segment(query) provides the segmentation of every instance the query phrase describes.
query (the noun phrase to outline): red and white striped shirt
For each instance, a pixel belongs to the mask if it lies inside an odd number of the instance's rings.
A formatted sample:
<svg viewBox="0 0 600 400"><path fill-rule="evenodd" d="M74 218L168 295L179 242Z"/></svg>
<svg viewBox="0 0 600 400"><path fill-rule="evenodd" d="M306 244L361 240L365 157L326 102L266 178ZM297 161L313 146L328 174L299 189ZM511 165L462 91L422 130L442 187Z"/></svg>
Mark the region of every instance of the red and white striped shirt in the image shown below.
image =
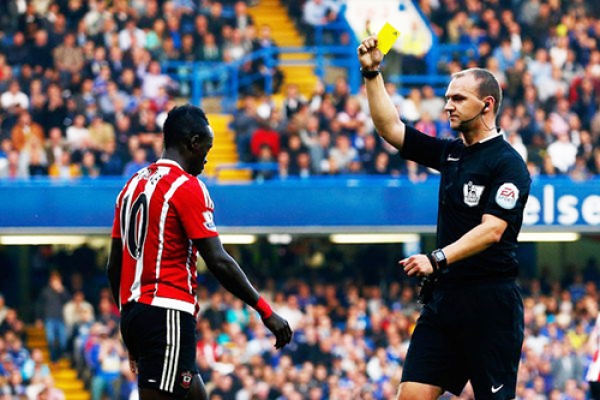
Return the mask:
<svg viewBox="0 0 600 400"><path fill-rule="evenodd" d="M214 205L204 184L197 178L185 172L177 162L165 159L161 159L155 163L137 172L125 185L117 197L112 234L112 238L121 239L123 256L121 277L120 298L121 305L134 301L150 305L187 312L195 316L199 312L196 297L197 280L196 271L196 249L191 240L218 236L213 217Z"/></svg>

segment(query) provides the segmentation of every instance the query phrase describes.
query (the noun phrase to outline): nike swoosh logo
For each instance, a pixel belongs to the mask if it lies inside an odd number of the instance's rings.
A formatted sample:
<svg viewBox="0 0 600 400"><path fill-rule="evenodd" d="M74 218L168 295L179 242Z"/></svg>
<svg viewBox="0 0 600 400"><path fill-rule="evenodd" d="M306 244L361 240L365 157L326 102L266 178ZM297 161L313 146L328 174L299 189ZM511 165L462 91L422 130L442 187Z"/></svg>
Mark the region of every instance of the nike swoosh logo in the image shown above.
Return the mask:
<svg viewBox="0 0 600 400"><path fill-rule="evenodd" d="M496 388L497 387L492 386L491 391L491 392L495 394L496 393L500 390L501 390L504 385L503 384L501 385L500 386Z"/></svg>
<svg viewBox="0 0 600 400"><path fill-rule="evenodd" d="M148 382L151 383L156 383L157 381L153 379L148 379Z"/></svg>
<svg viewBox="0 0 600 400"><path fill-rule="evenodd" d="M459 161L460 159L461 158L457 158L449 156L448 155L447 161Z"/></svg>

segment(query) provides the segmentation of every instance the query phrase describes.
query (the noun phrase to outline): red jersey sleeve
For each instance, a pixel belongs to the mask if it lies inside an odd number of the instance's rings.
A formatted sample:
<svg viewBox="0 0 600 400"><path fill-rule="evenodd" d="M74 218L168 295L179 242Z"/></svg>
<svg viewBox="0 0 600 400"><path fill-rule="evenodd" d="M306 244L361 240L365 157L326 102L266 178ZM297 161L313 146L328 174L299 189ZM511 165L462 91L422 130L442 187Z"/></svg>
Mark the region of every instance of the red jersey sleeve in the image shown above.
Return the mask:
<svg viewBox="0 0 600 400"><path fill-rule="evenodd" d="M206 186L198 179L194 178L187 182L181 189L177 191L172 200L187 236L190 239L198 239L218 236L218 232L213 218L214 206Z"/></svg>

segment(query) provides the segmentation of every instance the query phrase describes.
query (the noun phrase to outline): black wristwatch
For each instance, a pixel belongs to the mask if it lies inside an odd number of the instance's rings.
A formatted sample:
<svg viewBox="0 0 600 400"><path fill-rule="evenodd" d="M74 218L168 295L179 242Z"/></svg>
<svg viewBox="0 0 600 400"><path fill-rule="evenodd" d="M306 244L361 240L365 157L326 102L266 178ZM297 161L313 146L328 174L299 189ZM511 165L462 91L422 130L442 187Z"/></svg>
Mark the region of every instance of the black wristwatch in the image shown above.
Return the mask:
<svg viewBox="0 0 600 400"><path fill-rule="evenodd" d="M442 249L436 249L438 250L434 250L431 254L437 265L437 270L441 270L446 268L447 266L447 260L445 255Z"/></svg>
<svg viewBox="0 0 600 400"><path fill-rule="evenodd" d="M372 79L376 77L380 74L380 70L366 70L362 68L360 68L361 75L366 79Z"/></svg>

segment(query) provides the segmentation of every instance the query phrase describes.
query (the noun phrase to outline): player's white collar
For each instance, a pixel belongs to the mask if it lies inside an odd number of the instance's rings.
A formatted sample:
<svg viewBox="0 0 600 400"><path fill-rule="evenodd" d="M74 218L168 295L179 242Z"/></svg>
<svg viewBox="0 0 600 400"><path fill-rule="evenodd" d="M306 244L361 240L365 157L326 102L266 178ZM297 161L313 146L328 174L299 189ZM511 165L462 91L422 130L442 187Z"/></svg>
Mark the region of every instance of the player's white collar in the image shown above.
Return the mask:
<svg viewBox="0 0 600 400"><path fill-rule="evenodd" d="M161 158L157 160L157 164L170 164L179 168L183 170L183 169L179 163L173 160L165 158Z"/></svg>

